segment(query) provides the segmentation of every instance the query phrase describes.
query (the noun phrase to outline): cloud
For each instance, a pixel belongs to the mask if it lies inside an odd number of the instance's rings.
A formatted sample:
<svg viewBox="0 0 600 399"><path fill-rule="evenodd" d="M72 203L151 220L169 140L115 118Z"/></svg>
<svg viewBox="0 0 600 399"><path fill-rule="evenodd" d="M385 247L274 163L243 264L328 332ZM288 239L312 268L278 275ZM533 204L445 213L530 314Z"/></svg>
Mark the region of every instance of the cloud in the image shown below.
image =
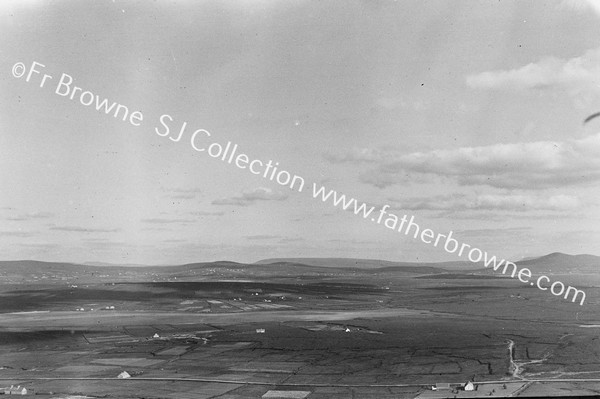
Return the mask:
<svg viewBox="0 0 600 399"><path fill-rule="evenodd" d="M500 234L504 235L527 234L533 229L530 227L511 227L507 228L480 229L454 230L454 232L463 236L477 237L478 238L483 236L495 238Z"/></svg>
<svg viewBox="0 0 600 399"><path fill-rule="evenodd" d="M189 193L191 194L179 194L169 195L169 198L174 199L194 199L196 196L196 194Z"/></svg>
<svg viewBox="0 0 600 399"><path fill-rule="evenodd" d="M333 163L365 163L376 162L380 160L387 155L382 151L377 149L365 148L355 148L344 154L334 153L325 153L324 155L325 159Z"/></svg>
<svg viewBox="0 0 600 399"><path fill-rule="evenodd" d="M20 247L31 248L42 250L43 250L59 249L63 247L59 244L47 243L17 243L16 245Z"/></svg>
<svg viewBox="0 0 600 399"><path fill-rule="evenodd" d="M600 133L586 138L561 142L542 141L525 143L498 144L478 147L463 147L455 149L411 153L407 154L389 153L382 154L379 158L373 157L368 160L374 167L359 176L363 182L382 188L412 180L422 180L428 177L438 177L455 180L462 186L485 185L500 188L542 189L554 187L593 183L600 180ZM352 162L352 154L340 158L347 162ZM356 161L363 162L365 157L360 156Z"/></svg>
<svg viewBox="0 0 600 399"><path fill-rule="evenodd" d="M586 12L591 9L597 14L600 15L600 1L596 0L563 0L560 4L560 8L568 8L573 9L577 11Z"/></svg>
<svg viewBox="0 0 600 399"><path fill-rule="evenodd" d="M284 237L279 240L278 243L285 244L300 242L306 241L305 240L304 238L296 237Z"/></svg>
<svg viewBox="0 0 600 399"><path fill-rule="evenodd" d="M34 213L18 214L20 215L9 216L5 218L5 220L10 221L26 221L44 219L50 218L54 216L54 214L53 213L45 212L32 212Z"/></svg>
<svg viewBox="0 0 600 399"><path fill-rule="evenodd" d="M74 232L89 233L108 233L117 232L121 229L114 229L92 228L87 228L76 226L54 226L49 228L50 230L59 231Z"/></svg>
<svg viewBox="0 0 600 399"><path fill-rule="evenodd" d="M142 223L157 224L170 224L175 223L179 224L186 223L192 223L196 221L194 219L174 218L148 218L146 219L142 219L141 221Z"/></svg>
<svg viewBox="0 0 600 399"><path fill-rule="evenodd" d="M18 231L0 231L0 236L11 237L20 237L24 238L31 237L35 235L36 234L32 232Z"/></svg>
<svg viewBox="0 0 600 399"><path fill-rule="evenodd" d="M556 89L565 91L574 96L585 94L600 94L600 48L589 50L581 56L566 60L553 57L547 57L535 63L531 63L519 68L504 70L488 71L468 76L465 81L469 87L477 89L502 90Z"/></svg>
<svg viewBox="0 0 600 399"><path fill-rule="evenodd" d="M280 236L274 235L254 235L250 236L246 236L245 238L249 240L269 240L281 238Z"/></svg>
<svg viewBox="0 0 600 399"><path fill-rule="evenodd" d="M177 193L201 193L204 191L200 188L175 188L177 189L173 189L170 191Z"/></svg>
<svg viewBox="0 0 600 399"><path fill-rule="evenodd" d="M176 189L165 189L168 193L169 198L174 199L193 199L203 192L203 190L199 188L178 188Z"/></svg>
<svg viewBox="0 0 600 399"><path fill-rule="evenodd" d="M580 207L581 203L577 197L566 195L556 195L552 196L542 195L504 194L505 195L491 194L470 196L464 195L451 195L416 198L412 198L397 201L391 198L391 202L396 204L395 206L404 210L460 211L471 211L475 210L488 211L492 210L513 211L519 212L540 210L547 211L565 211L574 210Z"/></svg>
<svg viewBox="0 0 600 399"><path fill-rule="evenodd" d="M189 212L190 215L195 216L203 217L204 216L221 216L225 214L224 212L220 211L215 212L203 211L192 211L194 212Z"/></svg>
<svg viewBox="0 0 600 399"><path fill-rule="evenodd" d="M240 195L229 198L215 200L211 203L214 205L225 205L244 206L248 206L258 201L281 201L285 200L289 197L282 193L274 191L268 188L261 187L250 191L243 191Z"/></svg>

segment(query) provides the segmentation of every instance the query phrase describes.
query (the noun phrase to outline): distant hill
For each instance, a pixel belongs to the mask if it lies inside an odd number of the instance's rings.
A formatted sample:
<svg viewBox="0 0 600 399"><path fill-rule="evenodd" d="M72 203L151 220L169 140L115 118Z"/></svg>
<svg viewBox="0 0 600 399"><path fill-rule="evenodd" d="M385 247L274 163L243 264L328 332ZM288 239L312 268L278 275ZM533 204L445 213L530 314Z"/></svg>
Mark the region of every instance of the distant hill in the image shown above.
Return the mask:
<svg viewBox="0 0 600 399"><path fill-rule="evenodd" d="M339 258L272 258L261 260L254 263L262 265L277 263L293 263L319 267L340 268L375 269L409 268L418 269L422 272L426 268L450 270L475 270L482 267L468 262L455 261L457 262L440 262L436 263L418 262L398 262L373 259Z"/></svg>
<svg viewBox="0 0 600 399"><path fill-rule="evenodd" d="M402 277L411 277L417 275L430 275L448 273L446 269L424 266L405 266L361 268L349 266L315 266L292 262L277 262L265 264L247 264L224 261L197 263L169 266L124 266L106 265L98 266L68 263L29 261L0 261L0 283L37 284L60 282L71 285L99 282L154 281L194 281L199 279L216 281L235 279L260 280L278 278L302 277L312 279L328 279L338 277L353 278L359 275L384 274Z"/></svg>
<svg viewBox="0 0 600 399"><path fill-rule="evenodd" d="M168 266L112 265L105 264L97 265L35 261L31 260L13 261L0 261L0 281L39 282L50 280L81 281L100 278L105 279L130 280L166 278L181 279L194 279L203 276L217 279L238 278L265 278L281 276L298 276L329 277L342 275L371 274L383 273L403 276L471 273L484 274L497 273L490 269L485 269L482 263L474 264L467 262L446 262L434 263L396 262L372 259L336 258L275 258L262 260L253 264L246 264L227 261L207 262ZM600 257L591 255L570 255L562 253L553 253L548 255L516 262L520 268L527 267L535 274L560 275L569 275L573 278L589 279L591 274L600 276Z"/></svg>
<svg viewBox="0 0 600 399"><path fill-rule="evenodd" d="M52 262L47 262L31 260L19 260L17 261L0 261L0 270L4 272L19 273L25 274L35 272L42 270L50 273L55 272L59 272L75 270L79 270L89 267L72 263Z"/></svg>
<svg viewBox="0 0 600 399"><path fill-rule="evenodd" d="M81 264L87 266L109 267L152 267L149 265L142 264L126 263L119 263L97 262L85 262ZM157 265L160 266L167 266L165 265Z"/></svg>
<svg viewBox="0 0 600 399"><path fill-rule="evenodd" d="M580 273L591 274L600 274L600 256L581 254L583 255L570 255L557 252L536 258L524 260L515 263L521 267L526 267L537 273L562 274L562 273L571 274Z"/></svg>

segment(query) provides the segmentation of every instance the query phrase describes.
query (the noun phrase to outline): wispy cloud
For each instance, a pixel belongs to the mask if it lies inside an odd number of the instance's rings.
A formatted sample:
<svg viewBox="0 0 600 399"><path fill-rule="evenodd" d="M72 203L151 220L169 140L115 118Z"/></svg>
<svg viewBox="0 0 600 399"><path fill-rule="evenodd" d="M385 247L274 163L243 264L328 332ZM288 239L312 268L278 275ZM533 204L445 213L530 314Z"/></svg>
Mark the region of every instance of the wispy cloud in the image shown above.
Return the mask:
<svg viewBox="0 0 600 399"><path fill-rule="evenodd" d="M577 11L586 12L590 10L594 11L594 12L600 16L600 1L596 0L563 0L560 4L560 8L566 8L573 9Z"/></svg>
<svg viewBox="0 0 600 399"><path fill-rule="evenodd" d="M560 90L579 98L584 94L588 96L592 94L600 95L600 48L589 50L581 56L565 60L553 57L547 57L535 63L531 63L515 69L488 71L468 76L465 81L469 87L477 89L502 90L547 90L551 89Z"/></svg>
<svg viewBox="0 0 600 399"><path fill-rule="evenodd" d="M464 237L496 237L499 235L504 235L527 234L533 229L530 227L511 227L507 228L480 229L454 230L454 233L458 234Z"/></svg>
<svg viewBox="0 0 600 399"><path fill-rule="evenodd" d="M226 213L225 212L219 211L214 212L206 211L195 211L187 213L190 215L199 217L212 216L222 216Z"/></svg>
<svg viewBox="0 0 600 399"><path fill-rule="evenodd" d="M260 187L250 191L244 191L239 195L229 198L215 200L211 203L214 205L248 206L258 201L281 201L285 200L289 197L282 193L274 191L268 188Z"/></svg>
<svg viewBox="0 0 600 399"><path fill-rule="evenodd" d="M197 220L192 219L180 218L148 218L146 219L142 219L141 221L142 223L155 224L183 224L192 223L196 221Z"/></svg>
<svg viewBox="0 0 600 399"><path fill-rule="evenodd" d="M514 211L519 212L540 210L549 211L567 211L576 209L581 206L581 202L577 197L568 195L559 195L549 196L545 195L517 194L490 194L470 196L462 195L447 195L404 199L398 200L391 198L390 202L400 209L411 210L452 211L467 211L477 210L488 211L493 210Z"/></svg>
<svg viewBox="0 0 600 399"><path fill-rule="evenodd" d="M421 180L434 176L455 180L461 185L485 185L500 188L541 189L553 187L592 183L600 181L600 134L584 138L559 142L543 141L522 143L500 144L476 147L471 147L404 154L393 153L378 153L365 159L362 153L345 155L339 158L338 162L366 162L374 167L361 174L361 180L365 183L382 188L412 180Z"/></svg>
<svg viewBox="0 0 600 399"><path fill-rule="evenodd" d="M352 164L379 162L391 153L389 152L371 148L355 148L345 153L333 153L329 152L324 154L325 159L333 163L354 163Z"/></svg>
<svg viewBox="0 0 600 399"><path fill-rule="evenodd" d="M89 228L77 226L53 226L48 229L55 231L75 232L84 233L111 233L118 232L122 229L115 228L113 229L97 228Z"/></svg>
<svg viewBox="0 0 600 399"><path fill-rule="evenodd" d="M30 243L26 242L24 243L20 243L14 244L20 247L36 249L43 250L49 250L62 248L60 244L48 243Z"/></svg>
<svg viewBox="0 0 600 399"><path fill-rule="evenodd" d="M176 188L168 188L162 187L161 190L167 198L175 200L189 200L197 198L203 194L204 190L198 187L192 187L186 188L182 187Z"/></svg>
<svg viewBox="0 0 600 399"><path fill-rule="evenodd" d="M54 215L53 213L45 212L32 212L34 213L29 213L13 215L10 215L4 218L5 220L10 221L27 221L43 219L47 219L53 217Z"/></svg>
<svg viewBox="0 0 600 399"><path fill-rule="evenodd" d="M307 241L303 238L299 237L284 237L279 240L278 243L284 244L288 244L293 243Z"/></svg>
<svg viewBox="0 0 600 399"><path fill-rule="evenodd" d="M19 231L0 231L0 236L11 237L18 237L25 238L33 236L37 234L33 232Z"/></svg>
<svg viewBox="0 0 600 399"><path fill-rule="evenodd" d="M281 236L273 235L254 235L250 236L246 236L245 238L249 240L271 240L281 238Z"/></svg>

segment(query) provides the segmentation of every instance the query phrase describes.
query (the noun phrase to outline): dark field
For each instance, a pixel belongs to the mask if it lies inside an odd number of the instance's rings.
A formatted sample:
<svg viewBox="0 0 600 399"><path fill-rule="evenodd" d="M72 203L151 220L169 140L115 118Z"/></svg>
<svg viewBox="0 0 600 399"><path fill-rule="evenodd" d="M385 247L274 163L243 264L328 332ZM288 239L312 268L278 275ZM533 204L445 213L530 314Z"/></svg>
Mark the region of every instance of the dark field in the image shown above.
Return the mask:
<svg viewBox="0 0 600 399"><path fill-rule="evenodd" d="M600 347L596 325L600 323L597 288L587 286L588 303L582 307L506 278L454 273L428 275L391 271L300 267L294 276L292 264L267 277L268 265L253 270L236 264L181 267L175 273L155 268L131 268L124 275L111 268L81 274L56 280L12 277L13 281L0 287L0 385L20 384L41 397L66 398L68 394L121 398L257 398L277 394L269 391L295 391L289 397L328 398L454 397L452 391L430 391L437 382L455 383L476 382L477 392L458 392L457 397L568 394L593 394L600 391ZM127 371L132 378L116 379L120 372ZM590 381L562 381L582 378Z"/></svg>

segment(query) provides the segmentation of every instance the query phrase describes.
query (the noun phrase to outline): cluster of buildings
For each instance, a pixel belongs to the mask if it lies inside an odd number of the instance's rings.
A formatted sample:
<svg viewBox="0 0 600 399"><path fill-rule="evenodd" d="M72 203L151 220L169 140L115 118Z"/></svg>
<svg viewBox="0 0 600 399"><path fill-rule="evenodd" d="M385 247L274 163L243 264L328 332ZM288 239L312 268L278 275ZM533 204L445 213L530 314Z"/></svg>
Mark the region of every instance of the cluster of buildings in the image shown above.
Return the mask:
<svg viewBox="0 0 600 399"><path fill-rule="evenodd" d="M438 383L430 388L435 391L440 390L449 390L456 391L460 390L469 391L474 391L475 389L475 385L470 381L469 381L465 383Z"/></svg>
<svg viewBox="0 0 600 399"><path fill-rule="evenodd" d="M19 386L15 387L12 385L8 388L3 388L2 390L5 396L6 395L27 395L28 390L24 387Z"/></svg>

